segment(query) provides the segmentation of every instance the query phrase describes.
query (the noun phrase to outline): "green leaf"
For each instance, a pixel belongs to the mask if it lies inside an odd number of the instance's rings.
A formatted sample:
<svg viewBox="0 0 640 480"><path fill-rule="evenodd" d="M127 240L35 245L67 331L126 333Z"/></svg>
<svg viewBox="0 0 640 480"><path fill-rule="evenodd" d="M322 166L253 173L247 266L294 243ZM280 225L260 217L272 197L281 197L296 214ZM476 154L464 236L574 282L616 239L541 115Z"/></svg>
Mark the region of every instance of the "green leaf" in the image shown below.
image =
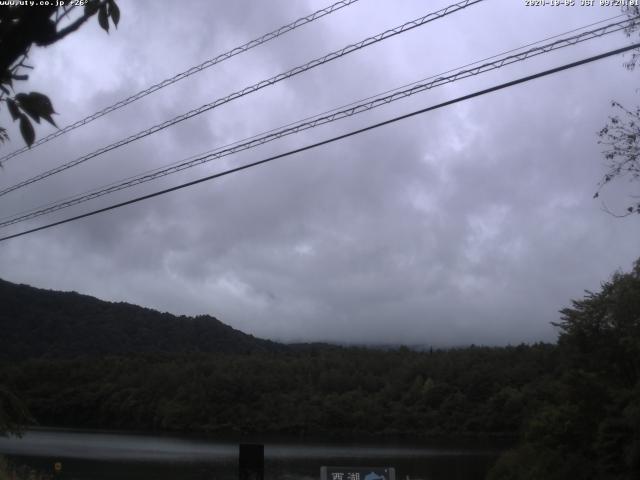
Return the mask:
<svg viewBox="0 0 640 480"><path fill-rule="evenodd" d="M49 123L54 126L57 127L57 125L51 116L52 115L47 114L43 114L42 117L43 118Z"/></svg>
<svg viewBox="0 0 640 480"><path fill-rule="evenodd" d="M108 4L109 6L109 10L110 16L113 22L116 27L117 28L120 18L120 10L115 1L113 0L109 0Z"/></svg>
<svg viewBox="0 0 640 480"><path fill-rule="evenodd" d="M49 98L45 95L38 92L31 92L27 94L22 93L15 96L16 100L19 102L19 106L32 118L38 123L39 123L40 118L43 118L52 125L57 126L51 116L52 114L56 113Z"/></svg>
<svg viewBox="0 0 640 480"><path fill-rule="evenodd" d="M18 106L14 100L8 98L7 100L6 100L9 112L13 120L16 121L21 115Z"/></svg>
<svg viewBox="0 0 640 480"><path fill-rule="evenodd" d="M29 92L28 96L31 102L38 107L41 113L56 113L53 108L52 104L49 98L45 95L41 93L37 92Z"/></svg>
<svg viewBox="0 0 640 480"><path fill-rule="evenodd" d="M24 140L30 148L33 143L35 139L35 132L31 123L26 115L21 115L20 120L20 131Z"/></svg>
<svg viewBox="0 0 640 480"><path fill-rule="evenodd" d="M100 26L107 32L109 31L108 14L106 4L100 7L98 14L98 21Z"/></svg>
<svg viewBox="0 0 640 480"><path fill-rule="evenodd" d="M38 123L40 122L40 116L37 108L34 107L30 101L29 95L22 93L15 95L15 99L17 100L18 104L22 110L26 113L34 120Z"/></svg>
<svg viewBox="0 0 640 480"><path fill-rule="evenodd" d="M45 95L38 92L30 92L28 96L30 101L33 106L38 112L39 115L52 125L57 126L51 116L51 115L56 113L49 98Z"/></svg>
<svg viewBox="0 0 640 480"><path fill-rule="evenodd" d="M84 10L84 15L88 17L94 15L98 9L99 4L99 0L89 0L86 4Z"/></svg>

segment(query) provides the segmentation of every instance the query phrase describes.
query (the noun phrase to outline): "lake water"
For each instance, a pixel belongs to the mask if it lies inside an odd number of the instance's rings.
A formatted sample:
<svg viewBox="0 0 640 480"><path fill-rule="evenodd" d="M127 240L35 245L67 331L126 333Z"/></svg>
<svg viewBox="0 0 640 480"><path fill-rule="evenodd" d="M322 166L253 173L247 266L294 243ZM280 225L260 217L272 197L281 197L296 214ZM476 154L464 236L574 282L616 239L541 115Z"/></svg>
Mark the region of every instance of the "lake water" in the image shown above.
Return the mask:
<svg viewBox="0 0 640 480"><path fill-rule="evenodd" d="M182 436L163 436L77 431L40 430L27 432L22 438L0 438L0 453L16 464L24 464L51 473L54 462L62 462L61 480L174 480L237 479L238 446L240 442L265 444L265 478L290 480L319 478L320 467L324 465L375 466L395 466L397 479L452 480L481 480L499 455L501 448L450 442L446 445L432 446L409 444L299 441L288 439L238 439L234 441Z"/></svg>

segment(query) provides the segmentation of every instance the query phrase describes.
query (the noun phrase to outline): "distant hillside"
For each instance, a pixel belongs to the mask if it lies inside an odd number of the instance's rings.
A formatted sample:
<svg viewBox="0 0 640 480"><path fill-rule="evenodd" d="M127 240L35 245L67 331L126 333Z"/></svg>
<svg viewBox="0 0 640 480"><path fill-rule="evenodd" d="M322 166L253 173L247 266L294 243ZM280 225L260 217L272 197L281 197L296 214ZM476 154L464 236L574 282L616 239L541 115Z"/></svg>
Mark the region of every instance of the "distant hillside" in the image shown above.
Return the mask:
<svg viewBox="0 0 640 480"><path fill-rule="evenodd" d="M0 280L0 359L51 358L65 358L89 355L116 355L130 353L183 353L206 352L238 353L275 351L286 349L284 345L256 338L238 331L210 316L180 317L130 304L108 302L74 292L63 292L41 289Z"/></svg>

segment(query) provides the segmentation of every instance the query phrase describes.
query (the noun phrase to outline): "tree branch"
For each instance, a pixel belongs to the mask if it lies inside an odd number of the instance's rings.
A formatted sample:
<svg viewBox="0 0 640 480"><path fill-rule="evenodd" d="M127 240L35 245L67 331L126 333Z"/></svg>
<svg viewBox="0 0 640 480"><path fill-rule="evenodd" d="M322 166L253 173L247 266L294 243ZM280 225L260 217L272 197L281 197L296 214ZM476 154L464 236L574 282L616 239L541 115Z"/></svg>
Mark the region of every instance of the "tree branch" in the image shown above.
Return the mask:
<svg viewBox="0 0 640 480"><path fill-rule="evenodd" d="M95 10L90 14L85 13L68 26L59 31L46 43L43 45L49 45L54 43L79 29L82 25L98 11L102 6L106 5L107 0L102 0L97 6Z"/></svg>

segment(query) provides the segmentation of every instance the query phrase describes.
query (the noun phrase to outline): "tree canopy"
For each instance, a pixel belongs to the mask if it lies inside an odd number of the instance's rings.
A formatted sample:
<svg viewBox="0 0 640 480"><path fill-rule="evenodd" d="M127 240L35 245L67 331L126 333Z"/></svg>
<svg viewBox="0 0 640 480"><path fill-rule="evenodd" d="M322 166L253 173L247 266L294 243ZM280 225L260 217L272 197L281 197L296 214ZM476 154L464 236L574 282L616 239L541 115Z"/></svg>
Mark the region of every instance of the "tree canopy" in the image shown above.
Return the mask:
<svg viewBox="0 0 640 480"><path fill-rule="evenodd" d="M31 49L34 45L40 47L50 46L76 31L90 18L97 15L99 24L105 31L109 31L110 20L117 27L120 17L120 11L115 0L86 0L81 14L76 2L68 2L64 5L55 5L62 2L45 2L49 5L20 5L11 5L0 8L0 104L5 104L13 120L19 122L19 128L24 141L30 146L35 140L35 132L32 122L40 123L41 118L56 127L52 116L55 112L52 103L46 95L38 92L17 92L15 82L28 80L28 75L24 72L33 67L26 63ZM0 126L0 142L6 142L9 137L5 127Z"/></svg>
<svg viewBox="0 0 640 480"><path fill-rule="evenodd" d="M100 26L108 33L110 20L116 28L120 18L120 9L114 0L86 0L83 10L78 6L80 2L41 2L47 5L30 5L26 2L0 7L0 106L5 105L13 121L19 122L19 130L25 142L31 147L36 136L32 121L39 123L41 119L56 126L52 116L56 113L52 103L46 95L39 92L18 92L16 82L28 81L28 74L24 73L33 67L26 63L32 46L43 47L50 46L76 31L90 18L97 15ZM30 418L27 410L18 397L0 384L0 434L15 433ZM0 126L0 144L10 139L6 127Z"/></svg>
<svg viewBox="0 0 640 480"><path fill-rule="evenodd" d="M607 123L598 133L600 144L605 146L603 153L606 163L607 171L599 183L594 198L598 198L603 188L615 180L627 179L640 185L640 107L630 109L625 107L617 101L612 101L612 106L615 110L614 114L610 116ZM624 213L612 213L617 216L625 216L635 213L640 214L640 195L632 197L632 201L626 208ZM640 60L640 51L633 51L629 61L623 64L629 71L634 71ZM640 18L640 6L627 6L622 9L630 18ZM628 36L633 36L640 28L640 24L636 23L624 30Z"/></svg>
<svg viewBox="0 0 640 480"><path fill-rule="evenodd" d="M587 291L584 298L572 301L572 306L561 310L561 320L555 324L560 330L558 352L561 364L546 396L538 409L523 425L520 446L502 457L488 477L492 480L558 479L577 478L584 480L628 480L640 478L640 258L629 273L615 273L609 281L603 283L600 292Z"/></svg>

